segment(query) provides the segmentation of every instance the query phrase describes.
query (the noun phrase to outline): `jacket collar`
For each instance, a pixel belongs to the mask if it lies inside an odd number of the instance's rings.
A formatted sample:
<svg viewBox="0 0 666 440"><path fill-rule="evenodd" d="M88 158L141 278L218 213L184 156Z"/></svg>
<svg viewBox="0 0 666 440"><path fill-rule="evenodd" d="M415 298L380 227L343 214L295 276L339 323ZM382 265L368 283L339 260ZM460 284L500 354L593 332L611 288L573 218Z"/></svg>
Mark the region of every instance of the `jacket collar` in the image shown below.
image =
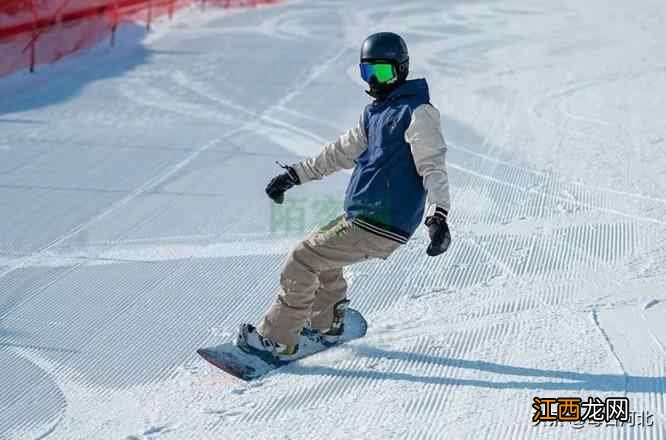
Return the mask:
<svg viewBox="0 0 666 440"><path fill-rule="evenodd" d="M376 104L394 100L402 97L413 96L422 96L426 102L430 101L428 84L424 78L419 78L421 79L407 80L394 89L384 97L375 99Z"/></svg>

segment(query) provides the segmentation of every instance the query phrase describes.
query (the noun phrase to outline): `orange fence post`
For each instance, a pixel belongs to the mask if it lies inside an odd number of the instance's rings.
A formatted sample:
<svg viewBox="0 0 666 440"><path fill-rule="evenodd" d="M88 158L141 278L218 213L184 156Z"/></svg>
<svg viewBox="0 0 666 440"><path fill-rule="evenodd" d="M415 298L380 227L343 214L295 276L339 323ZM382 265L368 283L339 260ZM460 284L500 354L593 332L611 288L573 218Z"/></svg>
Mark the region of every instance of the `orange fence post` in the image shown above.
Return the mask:
<svg viewBox="0 0 666 440"><path fill-rule="evenodd" d="M30 72L33 73L35 72L36 58L36 44L38 36L37 29L38 20L37 9L35 4L35 0L31 0L31 5L33 18L32 27L32 39L30 43Z"/></svg>
<svg viewBox="0 0 666 440"><path fill-rule="evenodd" d="M147 13L148 13L147 17L147 21L146 26L147 30L150 30L151 28L151 22L152 18L153 6L152 0L148 0L148 9Z"/></svg>
<svg viewBox="0 0 666 440"><path fill-rule="evenodd" d="M56 28L57 33L63 32L62 31L62 21L63 11L62 13L63 8L61 7L56 10L55 14L54 21L51 26L55 28Z"/></svg>
<svg viewBox="0 0 666 440"><path fill-rule="evenodd" d="M114 9L112 17L111 37L110 42L112 47L116 46L115 45L116 34L117 26L119 19L118 0L113 0L113 5Z"/></svg>
<svg viewBox="0 0 666 440"><path fill-rule="evenodd" d="M173 17L174 10L175 6L175 0L170 0L169 4L168 15L169 19L172 19Z"/></svg>

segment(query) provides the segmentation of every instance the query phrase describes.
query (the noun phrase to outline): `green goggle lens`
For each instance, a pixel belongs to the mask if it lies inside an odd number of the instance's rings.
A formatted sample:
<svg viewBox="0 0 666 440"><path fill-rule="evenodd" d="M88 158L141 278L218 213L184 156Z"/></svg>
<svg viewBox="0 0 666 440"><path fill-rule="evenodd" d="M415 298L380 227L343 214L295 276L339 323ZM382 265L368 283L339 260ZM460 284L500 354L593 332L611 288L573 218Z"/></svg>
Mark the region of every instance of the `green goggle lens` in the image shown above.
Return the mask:
<svg viewBox="0 0 666 440"><path fill-rule="evenodd" d="M361 75L364 81L369 82L372 76L376 78L379 83L387 83L395 78L395 70L393 65L389 63L361 63L360 65Z"/></svg>

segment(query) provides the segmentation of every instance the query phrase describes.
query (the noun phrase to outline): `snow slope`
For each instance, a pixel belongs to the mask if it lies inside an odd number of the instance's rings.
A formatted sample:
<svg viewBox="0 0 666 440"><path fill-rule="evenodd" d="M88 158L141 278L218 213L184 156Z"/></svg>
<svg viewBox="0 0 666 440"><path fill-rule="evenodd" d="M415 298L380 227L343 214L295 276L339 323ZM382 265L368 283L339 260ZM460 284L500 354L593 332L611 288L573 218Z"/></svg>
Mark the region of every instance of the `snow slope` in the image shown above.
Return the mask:
<svg viewBox="0 0 666 440"><path fill-rule="evenodd" d="M0 439L21 439L452 438L666 438L666 126L665 9L662 0L612 1L557 0L365 2L312 0L241 12L187 10L146 36L140 28L125 28L119 49L100 48L29 75L19 73L0 82ZM443 258L427 258L424 229L385 263L369 262L348 270L352 303L366 314L371 326L367 338L297 363L252 384L234 383L194 355L195 348L230 340L240 322L257 320L273 298L283 257L305 232L338 210L348 173L291 190L289 211L274 209L262 192L267 180L279 170L273 161L291 162L312 153L354 123L367 100L356 72L358 45L369 32L388 29L403 33L411 47L414 76L428 76L432 99L444 115L453 199L453 246ZM532 426L532 397L628 396L633 409L651 413L652 427Z"/></svg>

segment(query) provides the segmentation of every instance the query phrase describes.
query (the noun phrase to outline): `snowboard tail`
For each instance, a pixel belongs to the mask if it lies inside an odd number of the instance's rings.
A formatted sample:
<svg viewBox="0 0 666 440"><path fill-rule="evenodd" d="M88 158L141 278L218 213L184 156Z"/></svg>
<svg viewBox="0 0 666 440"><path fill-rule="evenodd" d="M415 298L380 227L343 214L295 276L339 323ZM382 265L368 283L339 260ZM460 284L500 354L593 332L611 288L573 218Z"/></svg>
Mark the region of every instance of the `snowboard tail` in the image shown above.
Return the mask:
<svg viewBox="0 0 666 440"><path fill-rule="evenodd" d="M281 361L274 358L269 354L260 351L250 352L243 351L233 343L228 343L217 346L197 349L197 353L208 362L227 373L245 381L249 381L261 377L270 372L290 363L323 351L346 342L363 337L367 331L367 323L359 311L352 309L347 309L344 320L344 331L338 341L332 344L324 342L315 337L311 333L303 332L300 337L298 355L295 359L288 361Z"/></svg>

